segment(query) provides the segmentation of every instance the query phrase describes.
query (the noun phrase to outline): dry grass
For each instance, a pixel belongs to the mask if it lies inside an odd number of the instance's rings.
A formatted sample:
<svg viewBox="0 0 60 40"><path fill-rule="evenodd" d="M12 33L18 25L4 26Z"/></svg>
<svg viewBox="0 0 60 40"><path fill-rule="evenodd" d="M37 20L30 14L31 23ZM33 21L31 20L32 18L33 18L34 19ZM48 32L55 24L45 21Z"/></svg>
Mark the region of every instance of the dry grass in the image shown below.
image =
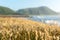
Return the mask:
<svg viewBox="0 0 60 40"><path fill-rule="evenodd" d="M0 17L0 40L60 40L59 37L60 39L60 27L59 27L56 25L48 25L46 24L33 21L22 18L4 18Z"/></svg>

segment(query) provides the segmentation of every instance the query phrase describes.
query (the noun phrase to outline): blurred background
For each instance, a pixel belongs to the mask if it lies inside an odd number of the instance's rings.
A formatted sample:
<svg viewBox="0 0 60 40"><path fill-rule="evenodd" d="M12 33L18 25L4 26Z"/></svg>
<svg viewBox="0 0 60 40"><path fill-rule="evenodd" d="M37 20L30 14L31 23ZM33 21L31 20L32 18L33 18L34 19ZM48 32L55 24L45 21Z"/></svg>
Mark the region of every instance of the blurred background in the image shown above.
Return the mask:
<svg viewBox="0 0 60 40"><path fill-rule="evenodd" d="M4 16L4 17L8 16L11 17L9 16L16 17L23 17L29 20L31 20L45 23L49 24L53 25L51 24L56 24L60 25L60 0L0 0L0 16Z"/></svg>

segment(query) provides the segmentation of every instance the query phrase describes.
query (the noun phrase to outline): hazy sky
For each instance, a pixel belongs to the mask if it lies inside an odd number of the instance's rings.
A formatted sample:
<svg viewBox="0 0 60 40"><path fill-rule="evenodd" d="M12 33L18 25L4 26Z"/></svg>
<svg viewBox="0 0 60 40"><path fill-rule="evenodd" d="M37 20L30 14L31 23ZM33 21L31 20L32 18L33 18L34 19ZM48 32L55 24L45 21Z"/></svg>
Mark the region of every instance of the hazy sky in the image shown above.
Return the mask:
<svg viewBox="0 0 60 40"><path fill-rule="evenodd" d="M21 8L26 8L35 7L46 6L50 8L55 11L60 12L60 0L0 0L0 6L3 6L8 7L14 10L23 9Z"/></svg>

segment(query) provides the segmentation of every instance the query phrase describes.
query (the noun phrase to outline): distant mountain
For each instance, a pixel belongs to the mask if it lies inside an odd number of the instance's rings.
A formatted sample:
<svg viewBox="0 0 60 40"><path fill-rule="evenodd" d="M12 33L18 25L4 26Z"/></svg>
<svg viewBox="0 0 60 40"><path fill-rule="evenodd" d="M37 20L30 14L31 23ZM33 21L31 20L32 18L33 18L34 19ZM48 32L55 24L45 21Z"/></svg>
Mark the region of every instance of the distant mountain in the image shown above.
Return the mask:
<svg viewBox="0 0 60 40"><path fill-rule="evenodd" d="M16 12L20 14L31 15L58 15L58 13L52 10L45 6L40 6L42 7L32 8L20 9Z"/></svg>
<svg viewBox="0 0 60 40"><path fill-rule="evenodd" d="M36 8L32 8L20 9L16 11L15 11L11 9L6 7L0 6L0 15L58 15L58 13L52 10L45 6L38 7Z"/></svg>
<svg viewBox="0 0 60 40"><path fill-rule="evenodd" d="M0 15L11 15L15 13L15 11L11 9L6 7L0 6Z"/></svg>

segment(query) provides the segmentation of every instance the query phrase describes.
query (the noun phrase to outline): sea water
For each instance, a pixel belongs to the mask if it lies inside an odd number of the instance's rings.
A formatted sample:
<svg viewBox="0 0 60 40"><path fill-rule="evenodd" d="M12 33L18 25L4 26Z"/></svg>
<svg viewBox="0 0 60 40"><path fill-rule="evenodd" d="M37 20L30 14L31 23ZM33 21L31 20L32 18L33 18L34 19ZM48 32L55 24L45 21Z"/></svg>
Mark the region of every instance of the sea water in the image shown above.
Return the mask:
<svg viewBox="0 0 60 40"><path fill-rule="evenodd" d="M59 24L60 26L60 15L52 15L40 16L32 15L34 16L30 16L28 19L36 21L38 21L46 23L52 23Z"/></svg>

